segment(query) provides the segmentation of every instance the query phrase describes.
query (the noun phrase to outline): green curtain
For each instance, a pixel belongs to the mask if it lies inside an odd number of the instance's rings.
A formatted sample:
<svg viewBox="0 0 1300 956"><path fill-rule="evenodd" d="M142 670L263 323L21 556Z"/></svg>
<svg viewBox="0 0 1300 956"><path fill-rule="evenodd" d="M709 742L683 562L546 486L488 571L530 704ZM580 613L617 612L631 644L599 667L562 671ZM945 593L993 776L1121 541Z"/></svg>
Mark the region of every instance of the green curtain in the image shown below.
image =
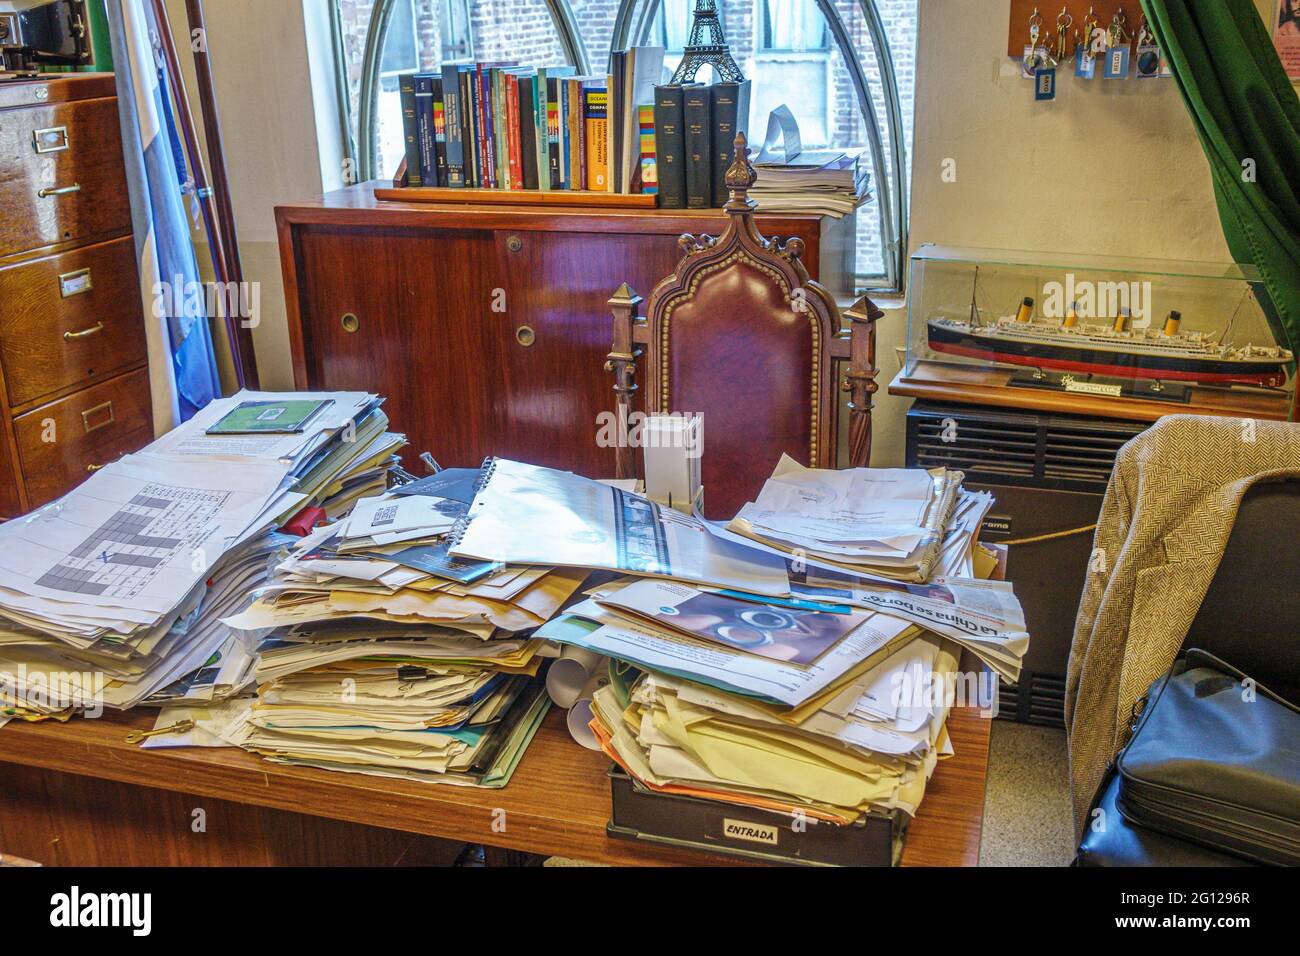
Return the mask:
<svg viewBox="0 0 1300 956"><path fill-rule="evenodd" d="M1237 261L1256 264L1264 282L1255 290L1278 340L1300 355L1300 101L1282 66L1254 0L1141 0L1148 22L1170 64L1209 161L1221 222L1229 249Z"/></svg>

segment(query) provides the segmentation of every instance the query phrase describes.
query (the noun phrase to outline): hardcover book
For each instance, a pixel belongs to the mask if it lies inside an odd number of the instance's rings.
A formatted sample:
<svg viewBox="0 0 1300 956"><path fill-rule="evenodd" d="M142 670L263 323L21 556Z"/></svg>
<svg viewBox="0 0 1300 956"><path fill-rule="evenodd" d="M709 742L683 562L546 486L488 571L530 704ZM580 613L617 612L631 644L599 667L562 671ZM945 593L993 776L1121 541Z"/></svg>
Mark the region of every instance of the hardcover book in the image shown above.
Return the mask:
<svg viewBox="0 0 1300 956"><path fill-rule="evenodd" d="M452 64L443 66L442 75L445 139L446 185L453 188L466 187L465 166L465 128L463 120L461 77L464 71L463 66Z"/></svg>
<svg viewBox="0 0 1300 956"><path fill-rule="evenodd" d="M712 208L713 202L711 93L708 86L693 85L685 88L683 95L683 117L686 164L685 172L687 208Z"/></svg>
<svg viewBox="0 0 1300 956"><path fill-rule="evenodd" d="M725 205L729 197L725 179L726 172L734 159L734 142L737 132L747 132L751 82L747 79L739 83L729 82L714 83L710 88L712 119L712 146L713 206L718 207Z"/></svg>
<svg viewBox="0 0 1300 956"><path fill-rule="evenodd" d="M659 187L659 207L664 208L686 208L686 163L683 124L683 99L684 89L680 84L658 85L655 89L654 114L654 134L656 165Z"/></svg>
<svg viewBox="0 0 1300 956"><path fill-rule="evenodd" d="M434 75L431 80L433 91L433 128L436 176L438 186L445 187L449 185L447 171L447 128L442 76Z"/></svg>
<svg viewBox="0 0 1300 956"><path fill-rule="evenodd" d="M536 125L534 115L538 78L531 75L522 75L518 81L518 98L521 114L518 123L523 182L523 189L539 189L536 141Z"/></svg>
<svg viewBox="0 0 1300 956"><path fill-rule="evenodd" d="M429 186L438 186L434 126L434 104L433 75L426 73L416 73L415 78L415 89L417 132L417 139L419 154L419 174L422 185Z"/></svg>
<svg viewBox="0 0 1300 956"><path fill-rule="evenodd" d="M420 155L416 98L416 87L415 74L402 74L399 78L399 91L403 120L403 131L405 143L406 167L406 186L422 186L422 179L420 173Z"/></svg>

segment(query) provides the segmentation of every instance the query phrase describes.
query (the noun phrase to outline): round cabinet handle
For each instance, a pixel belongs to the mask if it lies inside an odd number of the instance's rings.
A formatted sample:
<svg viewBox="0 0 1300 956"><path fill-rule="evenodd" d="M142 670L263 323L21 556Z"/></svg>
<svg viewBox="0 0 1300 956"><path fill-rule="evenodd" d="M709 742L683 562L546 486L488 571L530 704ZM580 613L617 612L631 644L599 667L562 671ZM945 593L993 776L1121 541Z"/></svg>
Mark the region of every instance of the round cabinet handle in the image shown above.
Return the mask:
<svg viewBox="0 0 1300 956"><path fill-rule="evenodd" d="M521 346L528 347L534 344L536 337L535 331L529 326L524 325L517 329L516 334L517 341Z"/></svg>
<svg viewBox="0 0 1300 956"><path fill-rule="evenodd" d="M506 244L509 251L513 253L521 252L523 246L523 242L521 237L517 235L512 235L507 238Z"/></svg>
<svg viewBox="0 0 1300 956"><path fill-rule="evenodd" d="M349 333L355 333L359 330L360 324L359 319L356 314L348 312L341 317L341 324L343 329Z"/></svg>

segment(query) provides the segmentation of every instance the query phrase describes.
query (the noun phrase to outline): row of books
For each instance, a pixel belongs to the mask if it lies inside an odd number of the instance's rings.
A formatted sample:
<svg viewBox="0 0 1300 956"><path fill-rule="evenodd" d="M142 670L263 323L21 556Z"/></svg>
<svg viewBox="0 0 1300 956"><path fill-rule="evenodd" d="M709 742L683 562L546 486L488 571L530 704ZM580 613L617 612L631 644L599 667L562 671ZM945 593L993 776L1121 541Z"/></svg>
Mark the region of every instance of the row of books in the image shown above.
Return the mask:
<svg viewBox="0 0 1300 956"><path fill-rule="evenodd" d="M572 66L522 67L507 63L452 63L435 72L404 74L400 79L406 155L406 185L457 188L576 190L624 193L656 192L652 96L663 69L663 48L639 47L614 54L609 75L579 77Z"/></svg>

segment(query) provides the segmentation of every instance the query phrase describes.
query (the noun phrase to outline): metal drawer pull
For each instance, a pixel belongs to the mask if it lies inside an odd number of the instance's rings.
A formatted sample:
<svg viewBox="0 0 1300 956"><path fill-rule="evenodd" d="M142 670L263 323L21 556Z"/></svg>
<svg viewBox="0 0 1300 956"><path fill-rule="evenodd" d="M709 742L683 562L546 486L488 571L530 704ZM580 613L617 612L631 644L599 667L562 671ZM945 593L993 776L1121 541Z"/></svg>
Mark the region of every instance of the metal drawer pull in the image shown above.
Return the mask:
<svg viewBox="0 0 1300 956"><path fill-rule="evenodd" d="M95 326L76 332L64 332L63 337L65 341L72 341L87 338L103 331L104 326L101 320Z"/></svg>
<svg viewBox="0 0 1300 956"><path fill-rule="evenodd" d="M349 333L356 333L359 329L359 318L353 313L346 313L341 318L341 325L344 330Z"/></svg>
<svg viewBox="0 0 1300 956"><path fill-rule="evenodd" d="M517 341L521 346L528 347L534 344L536 337L535 331L530 327L525 325L517 329L516 334Z"/></svg>
<svg viewBox="0 0 1300 956"><path fill-rule="evenodd" d="M46 154L65 150L69 148L68 133L64 126L33 130L33 142L35 151L39 154Z"/></svg>
<svg viewBox="0 0 1300 956"><path fill-rule="evenodd" d="M110 400L102 404L81 412L84 430L88 434L94 431L115 423L112 401ZM94 425L91 424L91 418L97 414L107 410L107 418Z"/></svg>
<svg viewBox="0 0 1300 956"><path fill-rule="evenodd" d="M45 187L39 190L37 194L40 198L46 198L66 195L80 192L82 187L79 183L74 183L73 185L64 187Z"/></svg>

